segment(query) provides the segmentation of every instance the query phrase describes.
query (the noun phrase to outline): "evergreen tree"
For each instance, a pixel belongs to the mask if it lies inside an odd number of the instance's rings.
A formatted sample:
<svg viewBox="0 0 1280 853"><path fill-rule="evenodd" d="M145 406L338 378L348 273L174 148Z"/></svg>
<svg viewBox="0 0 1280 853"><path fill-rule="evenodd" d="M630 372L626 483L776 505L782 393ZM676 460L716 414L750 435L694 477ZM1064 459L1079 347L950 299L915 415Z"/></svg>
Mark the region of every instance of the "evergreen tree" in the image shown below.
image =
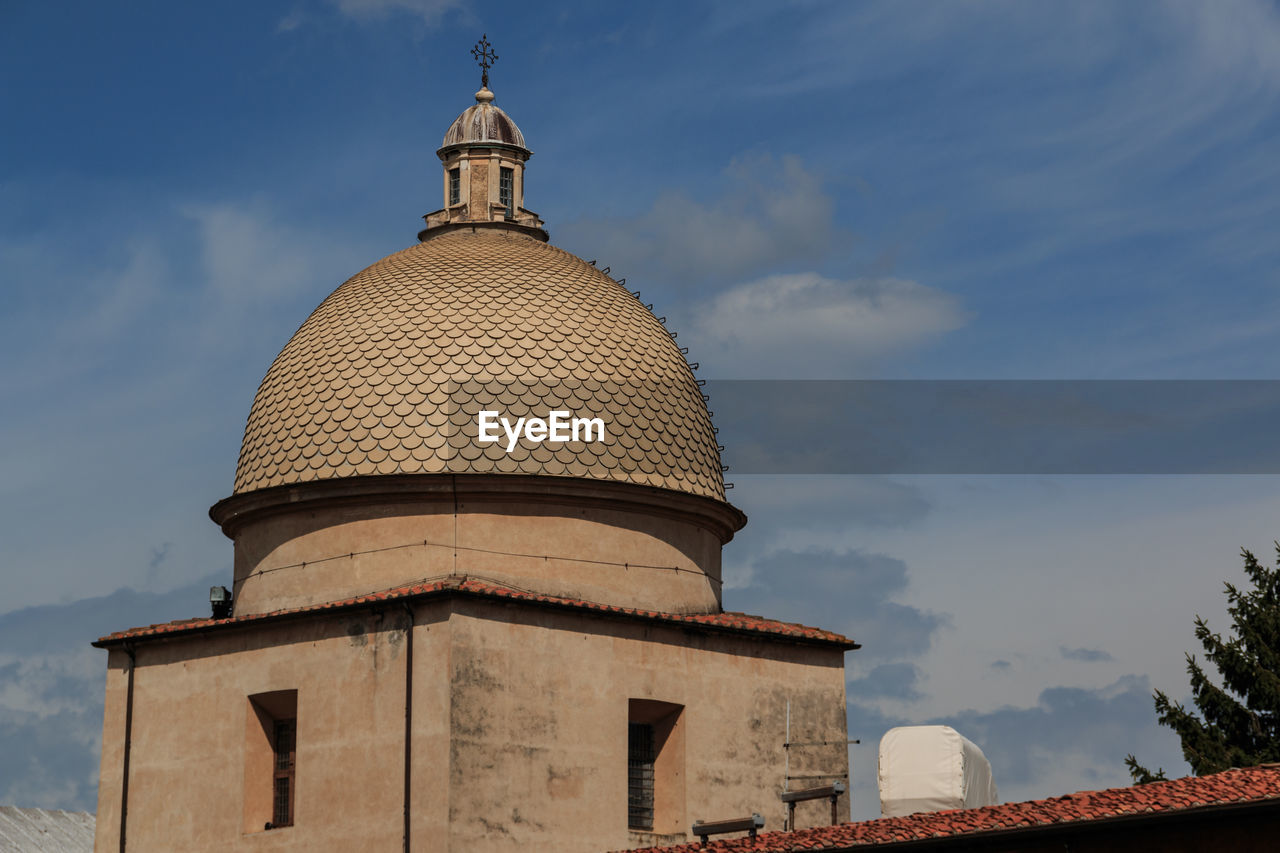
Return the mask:
<svg viewBox="0 0 1280 853"><path fill-rule="evenodd" d="M1217 669L1222 687L1211 682L1193 655L1187 655L1187 670L1198 716L1157 689L1153 697L1159 723L1176 731L1181 739L1183 754L1196 775L1206 775L1231 768L1280 761L1280 542L1276 542L1277 568L1266 568L1247 550L1242 550L1245 571L1253 588L1243 592L1230 583L1225 584L1233 635L1226 639L1211 631L1202 617L1195 617L1195 635L1204 647L1206 660ZM1131 755L1125 761L1137 784L1166 778L1162 769L1152 774Z"/></svg>

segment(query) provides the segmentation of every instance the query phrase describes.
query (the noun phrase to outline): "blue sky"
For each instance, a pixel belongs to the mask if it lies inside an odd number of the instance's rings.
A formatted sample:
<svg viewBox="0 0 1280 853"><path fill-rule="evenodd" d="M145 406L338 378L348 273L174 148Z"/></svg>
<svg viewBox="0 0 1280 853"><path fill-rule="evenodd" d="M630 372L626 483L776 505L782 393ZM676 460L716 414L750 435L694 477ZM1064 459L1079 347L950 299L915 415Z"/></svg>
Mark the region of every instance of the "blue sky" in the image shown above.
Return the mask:
<svg viewBox="0 0 1280 853"><path fill-rule="evenodd" d="M667 317L708 378L1276 379L1280 270L1280 8L1269 0L1202 2L876 2L561 4L317 0L292 3L8 3L0 11L0 372L4 602L0 604L0 739L22 758L0 766L0 803L94 809L103 655L85 644L106 629L203 613L209 579L230 579L231 548L204 513L229 492L245 415L270 360L316 304L350 274L413 241L422 214L439 206L438 141L479 85L469 48L486 31L500 56L490 84L533 148L525 196L561 247L608 265ZM1123 783L1125 752L1185 773L1175 739L1155 726L1148 694L1156 686L1181 696L1194 614L1226 628L1220 582L1240 578L1240 546L1268 555L1280 531L1280 481L1273 477L740 477L732 496L753 520L726 552L727 606L844 629L866 646L848 659L857 815L874 815L874 744L889 724L949 720L988 751L1006 800Z"/></svg>

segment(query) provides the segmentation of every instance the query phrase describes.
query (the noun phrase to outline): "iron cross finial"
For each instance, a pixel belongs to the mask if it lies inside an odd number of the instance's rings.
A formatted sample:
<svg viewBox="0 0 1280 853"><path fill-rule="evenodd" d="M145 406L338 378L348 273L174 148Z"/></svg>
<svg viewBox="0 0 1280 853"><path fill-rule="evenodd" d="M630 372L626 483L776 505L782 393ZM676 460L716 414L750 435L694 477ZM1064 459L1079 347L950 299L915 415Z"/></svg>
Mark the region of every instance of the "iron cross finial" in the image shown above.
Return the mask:
<svg viewBox="0 0 1280 853"><path fill-rule="evenodd" d="M481 40L478 41L472 51L473 56L482 69L482 88L488 88L488 70L499 57L492 49L492 45L487 41L487 34L483 34Z"/></svg>

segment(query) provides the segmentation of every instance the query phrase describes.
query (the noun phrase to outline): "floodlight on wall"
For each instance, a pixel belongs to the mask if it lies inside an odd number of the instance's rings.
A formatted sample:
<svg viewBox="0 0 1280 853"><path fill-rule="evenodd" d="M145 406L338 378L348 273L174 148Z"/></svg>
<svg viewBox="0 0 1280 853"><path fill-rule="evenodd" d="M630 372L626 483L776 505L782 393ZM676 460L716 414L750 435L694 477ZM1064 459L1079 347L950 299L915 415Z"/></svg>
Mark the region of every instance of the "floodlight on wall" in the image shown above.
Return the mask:
<svg viewBox="0 0 1280 853"><path fill-rule="evenodd" d="M219 586L210 587L209 599L213 618L218 619L230 618L232 611L232 594L225 586Z"/></svg>

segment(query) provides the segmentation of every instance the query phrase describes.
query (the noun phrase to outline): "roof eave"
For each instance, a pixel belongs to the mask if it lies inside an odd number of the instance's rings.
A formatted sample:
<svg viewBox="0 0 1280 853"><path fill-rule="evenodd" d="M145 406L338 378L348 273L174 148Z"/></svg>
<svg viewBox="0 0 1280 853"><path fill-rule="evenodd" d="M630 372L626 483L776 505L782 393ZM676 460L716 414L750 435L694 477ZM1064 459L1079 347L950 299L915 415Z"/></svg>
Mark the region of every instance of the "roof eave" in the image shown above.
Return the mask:
<svg viewBox="0 0 1280 853"><path fill-rule="evenodd" d="M512 151L521 155L521 159L526 161L533 156L533 152L524 146L497 140L474 140L470 141L447 144L438 149L436 153L438 158L443 162L452 153L461 150L475 148L497 148Z"/></svg>
<svg viewBox="0 0 1280 853"><path fill-rule="evenodd" d="M194 636L218 631L239 629L366 609L373 609L396 603L408 603L433 598L464 597L495 603L565 611L599 618L662 624L697 633L716 633L757 638L774 642L839 648L846 651L861 649L860 644L843 637L815 637L754 629L746 627L689 621L678 616L616 610L551 599L510 597L464 587L466 578L457 578L439 587L381 597L361 596L346 602L219 620L202 620L189 626L140 634L121 633L100 638L92 643L93 647L108 649L133 644Z"/></svg>

